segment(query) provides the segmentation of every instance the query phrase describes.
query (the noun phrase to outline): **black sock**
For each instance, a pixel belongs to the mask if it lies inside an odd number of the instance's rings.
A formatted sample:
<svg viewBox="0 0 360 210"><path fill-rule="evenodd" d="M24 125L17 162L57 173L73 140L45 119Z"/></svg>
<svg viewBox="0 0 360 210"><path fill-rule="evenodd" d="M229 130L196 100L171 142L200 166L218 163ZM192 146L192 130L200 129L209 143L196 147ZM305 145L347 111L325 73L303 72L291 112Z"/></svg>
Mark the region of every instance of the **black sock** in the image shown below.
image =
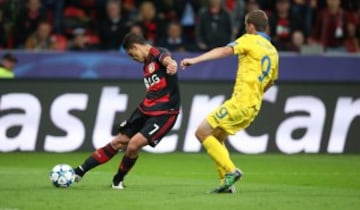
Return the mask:
<svg viewBox="0 0 360 210"><path fill-rule="evenodd" d="M75 169L75 173L80 176L83 176L86 172L99 165L107 162L108 161L117 154L118 151L113 148L110 143L105 146L94 151L93 154L86 159L83 164L82 164L76 168Z"/></svg>
<svg viewBox="0 0 360 210"><path fill-rule="evenodd" d="M119 168L117 173L114 177L113 179L113 183L114 185L118 185L124 178L124 177L130 170L134 165L138 157L134 158L127 157L126 155L125 155L120 163Z"/></svg>

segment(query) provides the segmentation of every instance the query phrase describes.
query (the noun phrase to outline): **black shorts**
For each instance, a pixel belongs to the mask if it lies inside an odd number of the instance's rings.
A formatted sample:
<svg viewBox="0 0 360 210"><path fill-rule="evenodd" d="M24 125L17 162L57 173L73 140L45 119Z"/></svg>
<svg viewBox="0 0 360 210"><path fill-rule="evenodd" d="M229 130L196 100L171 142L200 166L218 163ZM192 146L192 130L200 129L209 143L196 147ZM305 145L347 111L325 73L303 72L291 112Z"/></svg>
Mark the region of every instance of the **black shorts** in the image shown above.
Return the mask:
<svg viewBox="0 0 360 210"><path fill-rule="evenodd" d="M150 146L155 147L160 141L172 128L176 121L178 114L167 115L151 116L143 114L138 108L132 114L129 119L120 124L119 132L126 135L131 139L135 134L139 132L145 137L146 137Z"/></svg>

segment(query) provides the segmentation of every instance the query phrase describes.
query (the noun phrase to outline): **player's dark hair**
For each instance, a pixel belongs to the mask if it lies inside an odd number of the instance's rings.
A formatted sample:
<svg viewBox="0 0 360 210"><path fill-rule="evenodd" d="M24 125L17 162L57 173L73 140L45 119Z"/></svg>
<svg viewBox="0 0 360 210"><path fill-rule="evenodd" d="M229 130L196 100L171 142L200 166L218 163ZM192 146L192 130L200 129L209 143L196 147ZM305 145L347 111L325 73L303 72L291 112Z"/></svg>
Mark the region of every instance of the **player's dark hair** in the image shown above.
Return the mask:
<svg viewBox="0 0 360 210"><path fill-rule="evenodd" d="M254 25L256 30L260 32L262 32L266 31L268 24L268 18L265 12L261 10L256 10L252 11L247 14L247 18L246 20L249 25L250 23Z"/></svg>
<svg viewBox="0 0 360 210"><path fill-rule="evenodd" d="M147 43L146 39L142 36L138 34L134 33L129 33L125 35L123 42L123 46L125 50L127 50L131 48L134 44L137 44L146 45Z"/></svg>

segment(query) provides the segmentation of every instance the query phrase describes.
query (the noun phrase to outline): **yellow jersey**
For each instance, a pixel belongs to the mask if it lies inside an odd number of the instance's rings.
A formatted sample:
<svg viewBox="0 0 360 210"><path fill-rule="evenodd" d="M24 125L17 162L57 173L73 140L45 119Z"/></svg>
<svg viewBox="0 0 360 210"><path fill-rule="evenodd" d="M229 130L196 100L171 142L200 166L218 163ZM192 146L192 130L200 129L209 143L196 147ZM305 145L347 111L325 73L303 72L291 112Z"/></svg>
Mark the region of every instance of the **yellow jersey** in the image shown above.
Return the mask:
<svg viewBox="0 0 360 210"><path fill-rule="evenodd" d="M235 100L236 104L240 106L253 106L258 110L260 109L261 103L266 86L271 82L275 81L278 77L278 73L279 57L276 48L271 44L269 36L259 31L257 34L246 34L227 45L233 47L234 55L238 55L238 68L233 93L231 100Z"/></svg>

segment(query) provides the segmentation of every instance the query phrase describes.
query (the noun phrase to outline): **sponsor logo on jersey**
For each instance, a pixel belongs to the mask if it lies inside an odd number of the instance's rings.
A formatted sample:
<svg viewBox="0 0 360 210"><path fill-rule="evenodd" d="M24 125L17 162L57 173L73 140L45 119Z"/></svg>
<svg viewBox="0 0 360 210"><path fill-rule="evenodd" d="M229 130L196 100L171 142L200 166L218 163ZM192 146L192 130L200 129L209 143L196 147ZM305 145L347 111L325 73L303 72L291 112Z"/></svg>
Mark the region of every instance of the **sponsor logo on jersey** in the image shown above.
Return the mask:
<svg viewBox="0 0 360 210"><path fill-rule="evenodd" d="M144 77L144 83L147 89L153 85L159 83L160 81L160 79L157 74L153 74L147 77Z"/></svg>
<svg viewBox="0 0 360 210"><path fill-rule="evenodd" d="M154 72L155 70L155 64L156 63L152 62L148 65L148 71L150 74Z"/></svg>

